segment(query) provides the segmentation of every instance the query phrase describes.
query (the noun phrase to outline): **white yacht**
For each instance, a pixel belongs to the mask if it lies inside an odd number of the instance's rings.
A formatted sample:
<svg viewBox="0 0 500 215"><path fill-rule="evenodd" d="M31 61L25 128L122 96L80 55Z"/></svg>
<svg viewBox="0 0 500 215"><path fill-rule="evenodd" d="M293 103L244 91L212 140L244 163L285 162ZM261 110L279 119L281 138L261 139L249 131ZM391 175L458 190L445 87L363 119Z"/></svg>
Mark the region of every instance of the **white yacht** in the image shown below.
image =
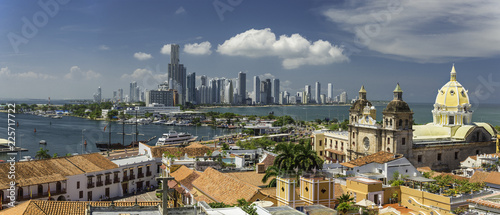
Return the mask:
<svg viewBox="0 0 500 215"><path fill-rule="evenodd" d="M158 140L156 144L156 146L167 145L171 144L175 144L188 143L196 140L198 136L194 136L188 133L182 133L184 132L178 133L175 131L169 131L169 133L164 133Z"/></svg>

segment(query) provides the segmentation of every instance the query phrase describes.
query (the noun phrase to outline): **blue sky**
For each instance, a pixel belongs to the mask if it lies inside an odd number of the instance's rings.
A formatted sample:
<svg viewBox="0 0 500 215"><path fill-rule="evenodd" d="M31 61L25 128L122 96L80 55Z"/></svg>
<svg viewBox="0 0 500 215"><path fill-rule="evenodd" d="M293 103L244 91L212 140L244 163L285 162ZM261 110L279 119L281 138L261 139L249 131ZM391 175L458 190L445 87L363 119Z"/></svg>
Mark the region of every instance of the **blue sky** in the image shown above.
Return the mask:
<svg viewBox="0 0 500 215"><path fill-rule="evenodd" d="M111 97L114 90L121 88L128 93L128 83L135 80L144 88L151 89L166 78L167 65L171 57L161 49L175 43L181 46L181 62L187 67L188 73L195 72L197 76L236 78L239 71L247 72L247 91L252 91L251 80L254 75L280 79L283 90L293 93L303 90L304 85L320 81L324 94L328 83L333 82L336 94L346 90L351 98L355 97L361 85L365 85L370 100L391 100L394 86L399 82L404 91L404 100L412 102L434 102L437 90L449 80L449 73L454 62L459 79L475 102L498 103L500 96L500 75L498 71L500 64L500 2L485 1L478 5L465 0L451 1L323 1L319 0L307 1L214 0L200 1L132 1L124 0L108 1L42 0L37 1L3 1L0 7L0 81L2 87L0 98L90 98L100 85L105 98Z"/></svg>

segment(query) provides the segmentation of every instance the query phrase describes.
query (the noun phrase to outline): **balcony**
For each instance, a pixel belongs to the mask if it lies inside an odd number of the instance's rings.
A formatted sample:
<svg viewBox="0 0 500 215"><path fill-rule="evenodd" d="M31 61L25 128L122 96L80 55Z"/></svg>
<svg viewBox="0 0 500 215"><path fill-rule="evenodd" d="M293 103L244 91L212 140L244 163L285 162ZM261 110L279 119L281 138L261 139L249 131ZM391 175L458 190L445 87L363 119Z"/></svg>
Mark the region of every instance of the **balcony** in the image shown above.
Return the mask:
<svg viewBox="0 0 500 215"><path fill-rule="evenodd" d="M130 174L129 179L131 180L135 179L135 175L134 174Z"/></svg>
<svg viewBox="0 0 500 215"><path fill-rule="evenodd" d="M103 181L98 181L96 184L97 187L99 187L103 186Z"/></svg>
<svg viewBox="0 0 500 215"><path fill-rule="evenodd" d="M28 200L32 198L47 198L48 196L48 192L42 192L44 193L33 194L31 198L30 195L25 195L23 196L19 199L17 200ZM54 195L66 194L66 189L60 189L62 190L58 191L51 190L50 195L51 193L51 197L56 196ZM9 201L11 201L7 198L3 200L4 202L8 200Z"/></svg>
<svg viewBox="0 0 500 215"><path fill-rule="evenodd" d="M138 173L138 177L136 178L143 178L144 176L144 174L142 173Z"/></svg>
<svg viewBox="0 0 500 215"><path fill-rule="evenodd" d="M107 185L112 184L112 183L111 179L107 178L109 179L105 179L105 185Z"/></svg>
<svg viewBox="0 0 500 215"><path fill-rule="evenodd" d="M146 173L146 177L151 176L153 174L151 173L153 172L149 171L147 172Z"/></svg>
<svg viewBox="0 0 500 215"><path fill-rule="evenodd" d="M123 182L125 182L129 180L129 178L126 174L124 177L123 175Z"/></svg>
<svg viewBox="0 0 500 215"><path fill-rule="evenodd" d="M95 186L96 185L92 182L93 183L88 183L87 186L87 188L94 188Z"/></svg>
<svg viewBox="0 0 500 215"><path fill-rule="evenodd" d="M120 181L120 179L118 177L114 177L113 182L115 183L119 183Z"/></svg>

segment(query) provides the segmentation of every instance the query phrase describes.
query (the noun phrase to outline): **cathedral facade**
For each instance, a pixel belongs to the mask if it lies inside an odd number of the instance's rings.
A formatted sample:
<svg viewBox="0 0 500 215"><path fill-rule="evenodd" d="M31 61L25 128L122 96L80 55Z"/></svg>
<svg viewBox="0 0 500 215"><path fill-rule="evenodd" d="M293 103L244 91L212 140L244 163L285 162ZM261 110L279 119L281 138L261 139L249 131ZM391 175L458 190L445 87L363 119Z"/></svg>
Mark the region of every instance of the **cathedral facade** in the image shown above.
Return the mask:
<svg viewBox="0 0 500 215"><path fill-rule="evenodd" d="M461 162L469 156L486 153L495 153L496 132L491 124L478 122L472 122L472 112L467 90L457 81L454 65L450 75L450 81L438 90L433 110L431 112L433 116L433 122L423 125L413 125L413 113L409 106L403 99L403 91L398 83L393 93L393 98L383 111L383 117L381 121L376 121L376 109L367 98L367 92L363 85L359 92L359 98L351 107L349 111L349 120L348 131L338 132L327 131L323 132L316 132L312 135L313 147L323 158L333 161L345 162L381 151L385 151L404 155L414 166L419 167L427 166L436 171L448 171L458 168ZM342 141L342 149L337 146L338 141Z"/></svg>

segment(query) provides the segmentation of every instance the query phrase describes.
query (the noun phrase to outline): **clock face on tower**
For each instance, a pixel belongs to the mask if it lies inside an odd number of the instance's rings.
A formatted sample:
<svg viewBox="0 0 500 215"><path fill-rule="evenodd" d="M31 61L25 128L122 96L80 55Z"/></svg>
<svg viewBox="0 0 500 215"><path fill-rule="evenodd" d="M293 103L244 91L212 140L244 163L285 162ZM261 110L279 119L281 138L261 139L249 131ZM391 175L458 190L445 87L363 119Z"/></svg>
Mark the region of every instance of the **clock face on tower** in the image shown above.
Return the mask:
<svg viewBox="0 0 500 215"><path fill-rule="evenodd" d="M366 150L368 150L370 146L369 138L367 137L366 136L363 140L364 146Z"/></svg>

